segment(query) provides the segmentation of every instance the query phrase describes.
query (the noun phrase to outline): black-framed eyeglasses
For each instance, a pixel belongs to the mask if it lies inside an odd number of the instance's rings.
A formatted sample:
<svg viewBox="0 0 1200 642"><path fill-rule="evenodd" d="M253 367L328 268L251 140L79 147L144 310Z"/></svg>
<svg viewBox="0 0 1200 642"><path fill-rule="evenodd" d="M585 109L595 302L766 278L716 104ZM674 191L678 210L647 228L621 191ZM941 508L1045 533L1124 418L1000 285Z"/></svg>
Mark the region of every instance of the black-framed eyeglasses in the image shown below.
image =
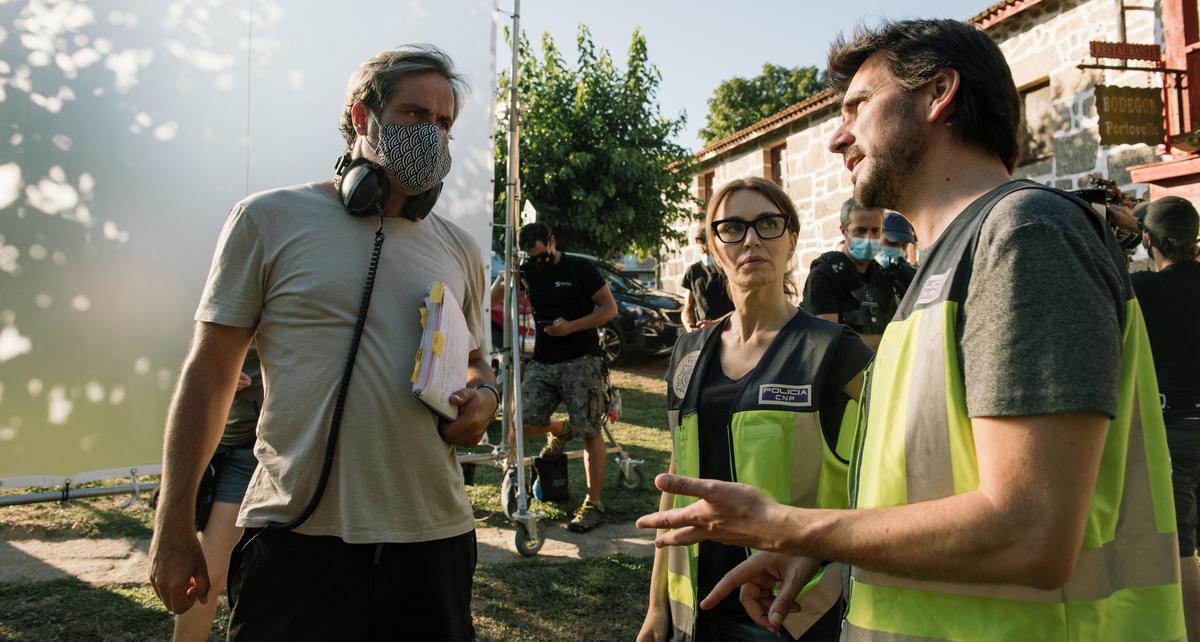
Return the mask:
<svg viewBox="0 0 1200 642"><path fill-rule="evenodd" d="M728 244L741 242L744 238L748 229L753 227L759 239L766 240L778 238L787 230L787 218L785 214L766 214L752 221L736 218L722 219L711 223L711 227L719 240Z"/></svg>

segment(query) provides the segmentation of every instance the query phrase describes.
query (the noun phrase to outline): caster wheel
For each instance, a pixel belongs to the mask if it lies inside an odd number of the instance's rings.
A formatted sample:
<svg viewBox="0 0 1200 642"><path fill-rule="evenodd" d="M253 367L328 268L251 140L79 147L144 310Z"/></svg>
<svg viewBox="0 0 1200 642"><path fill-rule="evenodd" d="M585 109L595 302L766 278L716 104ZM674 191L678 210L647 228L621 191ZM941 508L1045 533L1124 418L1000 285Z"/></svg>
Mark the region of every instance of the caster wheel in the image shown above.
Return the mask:
<svg viewBox="0 0 1200 642"><path fill-rule="evenodd" d="M536 555L540 550L544 542L544 532L539 528L537 537L530 537L527 528L523 523L517 523L514 543L517 550L522 557L531 557Z"/></svg>
<svg viewBox="0 0 1200 642"><path fill-rule="evenodd" d="M618 474L618 482L621 487L628 490L633 490L642 489L645 481L644 474L640 466L634 466L632 469L632 474L628 476L625 475L624 471L619 469Z"/></svg>

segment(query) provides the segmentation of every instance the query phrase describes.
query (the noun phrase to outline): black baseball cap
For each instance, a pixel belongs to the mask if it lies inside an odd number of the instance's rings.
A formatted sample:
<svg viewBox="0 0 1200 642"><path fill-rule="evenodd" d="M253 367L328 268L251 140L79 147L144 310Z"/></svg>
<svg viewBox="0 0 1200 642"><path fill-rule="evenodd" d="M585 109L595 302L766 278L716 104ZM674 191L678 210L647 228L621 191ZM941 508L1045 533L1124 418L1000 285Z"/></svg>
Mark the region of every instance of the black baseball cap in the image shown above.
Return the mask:
<svg viewBox="0 0 1200 642"><path fill-rule="evenodd" d="M1153 242L1158 246L1165 244L1176 245L1186 245L1195 244L1200 233L1200 216L1190 201L1176 196L1167 196L1154 201L1138 205L1133 214L1141 223L1143 227L1150 235Z"/></svg>
<svg viewBox="0 0 1200 642"><path fill-rule="evenodd" d="M887 213L884 220L883 233L887 240L894 243L915 243L915 238L912 227L904 217L897 212L892 211Z"/></svg>

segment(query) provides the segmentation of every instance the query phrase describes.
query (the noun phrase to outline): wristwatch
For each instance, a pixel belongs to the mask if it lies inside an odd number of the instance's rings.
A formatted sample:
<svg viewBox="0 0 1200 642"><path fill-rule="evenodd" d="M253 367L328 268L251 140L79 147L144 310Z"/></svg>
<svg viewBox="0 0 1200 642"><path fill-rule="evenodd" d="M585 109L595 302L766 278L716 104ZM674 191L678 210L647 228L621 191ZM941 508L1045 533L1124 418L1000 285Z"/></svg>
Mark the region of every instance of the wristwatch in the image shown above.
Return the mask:
<svg viewBox="0 0 1200 642"><path fill-rule="evenodd" d="M475 390L487 389L495 396L497 405L498 410L501 404L501 399L497 388L491 385L492 384L483 383L471 387Z"/></svg>

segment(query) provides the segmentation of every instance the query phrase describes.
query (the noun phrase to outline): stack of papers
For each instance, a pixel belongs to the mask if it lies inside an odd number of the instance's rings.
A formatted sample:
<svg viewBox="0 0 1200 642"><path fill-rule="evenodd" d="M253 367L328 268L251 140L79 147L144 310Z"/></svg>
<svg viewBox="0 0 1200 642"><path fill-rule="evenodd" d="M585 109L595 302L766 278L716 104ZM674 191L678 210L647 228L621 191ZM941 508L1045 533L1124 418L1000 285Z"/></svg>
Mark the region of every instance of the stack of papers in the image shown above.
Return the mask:
<svg viewBox="0 0 1200 642"><path fill-rule="evenodd" d="M443 281L433 283L420 311L423 332L420 345L416 353L414 371L412 377L413 393L431 410L446 420L455 420L459 409L448 400L451 394L465 387L470 352L476 348L474 339L468 329L461 305Z"/></svg>

